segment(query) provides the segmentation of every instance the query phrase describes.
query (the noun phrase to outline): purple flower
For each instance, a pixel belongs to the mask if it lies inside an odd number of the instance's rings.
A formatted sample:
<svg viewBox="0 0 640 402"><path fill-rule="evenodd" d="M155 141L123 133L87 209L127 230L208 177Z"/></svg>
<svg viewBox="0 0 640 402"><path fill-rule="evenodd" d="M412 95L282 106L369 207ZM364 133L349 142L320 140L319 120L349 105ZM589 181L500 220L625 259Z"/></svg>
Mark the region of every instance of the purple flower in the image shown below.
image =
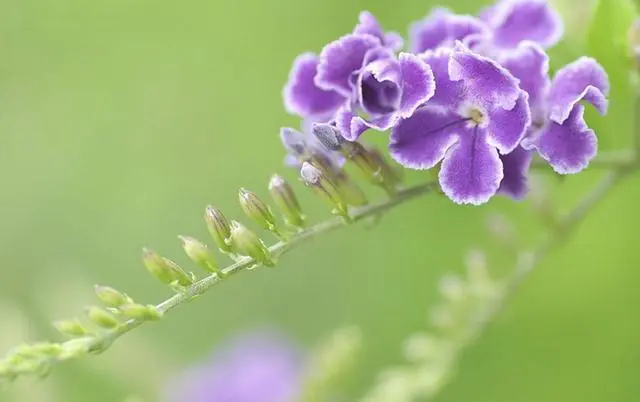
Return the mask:
<svg viewBox="0 0 640 402"><path fill-rule="evenodd" d="M584 120L584 102L592 104L601 115L606 113L608 104L607 97L609 90L609 84L607 75L603 68L592 58L582 57L559 70L551 81L548 75L548 56L538 45L528 42L521 45L518 52L504 62L505 67L515 76L520 78L520 86L530 94L529 102L534 116L532 131L522 142L524 149L535 149L553 168L557 173L564 174L576 173L587 167L590 160L597 154L597 137Z"/></svg>
<svg viewBox="0 0 640 402"><path fill-rule="evenodd" d="M522 41L532 41L545 48L553 46L561 39L564 29L562 21L558 13L550 7L547 0L503 0L481 12L481 17L489 26L491 30L491 39L492 45L499 49L515 49Z"/></svg>
<svg viewBox="0 0 640 402"><path fill-rule="evenodd" d="M520 200L524 198L528 192L527 176L532 158L532 151L525 150L522 146L518 146L513 151L508 154L500 156L503 166L503 177L498 190L499 193L506 195L516 200Z"/></svg>
<svg viewBox="0 0 640 402"><path fill-rule="evenodd" d="M530 112L527 101L529 95L518 87L518 80L505 69L490 59L477 55L458 43L455 49L441 48L435 51L427 51L422 56L423 60L430 65L435 76L436 90L433 98L410 117L401 121L393 128L390 143L390 151L393 158L405 167L416 169L430 169L442 161L438 179L445 194L455 202L463 204L481 204L487 202L497 191L503 178L503 164L498 154L508 154L518 146L530 124Z"/></svg>
<svg viewBox="0 0 640 402"><path fill-rule="evenodd" d="M256 333L237 339L215 354L211 361L189 370L172 383L165 399L168 402L292 402L300 394L304 372L304 360L301 352L285 339L272 333Z"/></svg>
<svg viewBox="0 0 640 402"><path fill-rule="evenodd" d="M392 53L373 51L367 55L367 63L352 77L355 102L351 104L345 104L335 115L335 123L346 139L352 141L357 139L368 128L383 130L390 129L399 119L411 116L416 109L427 101L433 96L435 89L434 77L430 67L416 55L401 52L397 60ZM359 108L369 117L361 117L358 113Z"/></svg>
<svg viewBox="0 0 640 402"><path fill-rule="evenodd" d="M423 20L412 23L410 27L410 48L412 52L419 53L429 50L434 50L440 47L453 47L456 41L464 41L467 37L478 35L484 36L489 34L489 27L481 20L469 15L458 15L445 8L436 8L428 15Z"/></svg>
<svg viewBox="0 0 640 402"><path fill-rule="evenodd" d="M397 32L389 32L385 33L382 29L379 23L373 14L368 11L362 11L359 16L359 21L352 33L358 35L367 34L376 37L380 41L381 45L386 47L394 51L397 51L403 47L403 39Z"/></svg>
<svg viewBox="0 0 640 402"><path fill-rule="evenodd" d="M345 96L335 91L322 89L315 84L314 80L317 73L319 60L318 56L312 53L303 53L295 59L288 81L284 88L283 93L284 102L287 112L308 118L312 118L321 119L332 116L335 112L345 101Z"/></svg>

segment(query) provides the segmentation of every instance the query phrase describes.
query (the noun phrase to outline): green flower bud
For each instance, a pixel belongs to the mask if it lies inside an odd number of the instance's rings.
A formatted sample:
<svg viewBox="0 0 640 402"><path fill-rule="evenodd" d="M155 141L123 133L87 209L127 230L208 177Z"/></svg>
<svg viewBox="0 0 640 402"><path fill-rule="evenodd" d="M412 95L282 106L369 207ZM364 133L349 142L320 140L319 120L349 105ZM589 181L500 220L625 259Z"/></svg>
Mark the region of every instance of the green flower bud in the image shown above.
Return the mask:
<svg viewBox="0 0 640 402"><path fill-rule="evenodd" d="M239 202L244 213L257 224L263 228L271 231L275 231L276 225L275 218L269 207L254 193L242 188L239 191Z"/></svg>
<svg viewBox="0 0 640 402"><path fill-rule="evenodd" d="M213 272L218 272L218 267L213 255L209 250L206 245L193 238L185 236L179 236L179 238L182 242L184 251L194 263L208 271Z"/></svg>
<svg viewBox="0 0 640 402"><path fill-rule="evenodd" d="M351 180L344 172L341 172L335 176L335 180L336 186L338 190L347 204L353 206L363 206L368 204L367 198L362 189Z"/></svg>
<svg viewBox="0 0 640 402"><path fill-rule="evenodd" d="M214 241L221 251L230 252L231 248L229 241L231 235L231 231L229 223L226 217L222 213L221 211L214 207L208 206L205 213L205 221L208 229Z"/></svg>
<svg viewBox="0 0 640 402"><path fill-rule="evenodd" d="M74 319L75 320L62 320L54 322L54 325L58 331L64 335L75 337L83 336L87 334L88 332L82 324L78 320Z"/></svg>
<svg viewBox="0 0 640 402"><path fill-rule="evenodd" d="M232 243L239 253L250 257L266 266L274 266L275 264L266 245L251 231L237 221L231 221L231 235Z"/></svg>
<svg viewBox="0 0 640 402"><path fill-rule="evenodd" d="M302 213L300 205L291 185L278 175L273 175L268 186L271 196L276 204L284 214L286 223L292 226L300 228L304 226L305 217Z"/></svg>
<svg viewBox="0 0 640 402"><path fill-rule="evenodd" d="M90 307L86 309L86 314L90 321L102 328L112 329L118 326L119 322L110 314L106 311L98 307Z"/></svg>
<svg viewBox="0 0 640 402"><path fill-rule="evenodd" d="M116 308L128 302L128 298L120 292L113 288L105 286L95 285L94 290L99 300L103 302L107 306Z"/></svg>
<svg viewBox="0 0 640 402"><path fill-rule="evenodd" d="M163 257L162 259L166 265L171 271L175 281L182 286L188 286L193 284L194 280L193 276L184 271L178 264L168 259Z"/></svg>
<svg viewBox="0 0 640 402"><path fill-rule="evenodd" d="M170 267L167 265L162 257L154 251L146 248L143 248L143 261L148 271L159 280L163 283L167 285L173 283L175 279L172 272Z"/></svg>
<svg viewBox="0 0 640 402"><path fill-rule="evenodd" d="M143 260L148 271L163 283L169 285L175 282L182 286L190 286L193 282L193 278L189 275L178 265L174 262L161 256L152 250L144 248L143 251Z"/></svg>
<svg viewBox="0 0 640 402"><path fill-rule="evenodd" d="M301 168L300 173L303 181L307 186L312 188L332 207L335 214L346 217L348 216L347 204L339 190L335 184L323 171L312 164L307 162L304 162Z"/></svg>
<svg viewBox="0 0 640 402"><path fill-rule="evenodd" d="M157 309L154 305L142 305L133 303L129 303L120 307L121 312L127 317L141 321L153 321L158 320L163 316L162 312Z"/></svg>

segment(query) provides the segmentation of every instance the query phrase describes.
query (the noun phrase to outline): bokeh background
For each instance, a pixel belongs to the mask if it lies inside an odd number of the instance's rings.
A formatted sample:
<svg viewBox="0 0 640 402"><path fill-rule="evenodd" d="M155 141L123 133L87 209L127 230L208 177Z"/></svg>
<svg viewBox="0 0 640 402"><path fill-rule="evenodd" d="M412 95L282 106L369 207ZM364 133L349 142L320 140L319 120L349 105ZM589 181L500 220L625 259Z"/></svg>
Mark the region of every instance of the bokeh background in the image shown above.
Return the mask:
<svg viewBox="0 0 640 402"><path fill-rule="evenodd" d="M108 2L76 0L0 0L0 352L22 341L55 338L49 322L54 319L82 313L95 283L112 285L150 303L167 297L167 290L148 277L140 261L140 248L147 245L184 263L177 233L208 239L201 218L205 205L213 203L235 218L241 216L235 193L243 185L265 196L269 175L280 171L293 181L296 174L281 167L283 153L278 138L278 127L300 123L282 110L281 90L295 55L314 49L352 29L361 8L375 12L386 28L406 32L408 22L424 17L435 1L334 0L204 1L113 0ZM437 299L436 282L445 272L463 272L465 254L472 248L485 247L495 273L509 272L503 254L486 233L486 219L497 212L505 215L516 228L523 245L539 242L542 227L530 201L518 203L499 198L480 208L459 207L440 197L426 197L396 210L374 228L350 227L307 244L288 255L277 270L259 270L233 278L195 302L176 311L159 323L147 326L119 340L105 355L58 366L45 382L26 379L0 394L0 401L41 402L121 402L132 396L155 402L170 376L209 355L218 342L245 330L267 326L281 329L302 345L312 346L342 325L360 325L365 335L364 353L344 392L351 399L363 394L381 368L401 361L400 344L407 334L427 326L427 307ZM640 396L640 250L638 246L640 176L620 185L583 224L566 246L539 266L507 308L462 359L457 376L436 400L440 401L510 402L637 401ZM560 5L567 20L567 39L552 51L554 68L585 52L584 29L588 3L567 1ZM601 175L595 168L561 182L548 173L540 178L564 211ZM603 144L611 148L627 145L631 115L623 111L625 100L615 99L617 115L601 125ZM305 211L316 220L326 216L324 204L302 191ZM448 0L446 6L461 12L476 12L485 2L478 0ZM423 180L425 173L409 173L407 181ZM371 134L368 139L383 145L384 135Z"/></svg>

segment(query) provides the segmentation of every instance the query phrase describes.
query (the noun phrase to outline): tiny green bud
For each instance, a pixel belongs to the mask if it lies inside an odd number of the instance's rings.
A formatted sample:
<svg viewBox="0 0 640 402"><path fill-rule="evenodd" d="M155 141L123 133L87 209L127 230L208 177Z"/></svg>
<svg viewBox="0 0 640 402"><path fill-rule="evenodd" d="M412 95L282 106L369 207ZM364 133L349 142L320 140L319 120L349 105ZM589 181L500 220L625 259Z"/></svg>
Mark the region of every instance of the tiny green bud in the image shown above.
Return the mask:
<svg viewBox="0 0 640 402"><path fill-rule="evenodd" d="M154 305L141 305L139 304L132 303L121 306L120 309L126 317L135 319L141 321L154 321L160 319L162 316L162 312L157 309Z"/></svg>
<svg viewBox="0 0 640 402"><path fill-rule="evenodd" d="M214 241L221 251L230 252L231 248L229 241L231 235L231 231L229 223L227 219L220 210L212 206L207 206L205 214L205 221L208 229Z"/></svg>
<svg viewBox="0 0 640 402"><path fill-rule="evenodd" d="M367 198L362 189L349 178L344 172L341 172L335 176L335 182L338 190L347 204L353 206L363 206L368 204Z"/></svg>
<svg viewBox="0 0 640 402"><path fill-rule="evenodd" d="M209 250L206 245L193 238L185 236L179 236L179 238L182 242L184 251L194 263L211 272L218 272L218 267L213 255Z"/></svg>
<svg viewBox="0 0 640 402"><path fill-rule="evenodd" d="M163 258L158 254L155 251L145 248L143 250L143 261L148 271L160 281L165 284L171 284L175 279L171 269L165 262Z"/></svg>
<svg viewBox="0 0 640 402"><path fill-rule="evenodd" d="M113 288L105 286L95 285L94 290L99 300L103 302L107 307L118 307L128 302L127 297L120 292Z"/></svg>
<svg viewBox="0 0 640 402"><path fill-rule="evenodd" d="M174 279L179 285L183 286L187 286L192 285L194 281L193 277L183 270L178 264L171 260L163 257L162 259L164 263L170 270Z"/></svg>
<svg viewBox="0 0 640 402"><path fill-rule="evenodd" d="M303 227L305 218L302 213L300 205L291 185L278 175L273 175L270 180L268 188L273 199L283 213L287 224L296 227Z"/></svg>
<svg viewBox="0 0 640 402"><path fill-rule="evenodd" d="M307 186L312 188L333 208L335 213L342 216L348 216L347 205L341 193L333 181L320 169L308 162L304 162L301 168L300 173L303 181Z"/></svg>
<svg viewBox="0 0 640 402"><path fill-rule="evenodd" d="M275 231L276 225L275 218L269 207L254 193L243 188L240 188L238 197L241 207L244 213L257 224L263 228L271 231Z"/></svg>
<svg viewBox="0 0 640 402"><path fill-rule="evenodd" d="M108 312L98 307L88 307L86 310L86 314L90 321L102 328L111 329L115 328L119 325L118 321Z"/></svg>
<svg viewBox="0 0 640 402"><path fill-rule="evenodd" d="M54 325L59 332L65 335L76 337L83 336L87 334L87 330L85 328L78 320L74 319L75 320L62 320L54 322Z"/></svg>
<svg viewBox="0 0 640 402"><path fill-rule="evenodd" d="M232 243L239 253L246 255L263 264L266 266L274 266L275 264L271 257L270 253L268 249L261 239L258 238L257 235L237 221L231 221L231 235Z"/></svg>

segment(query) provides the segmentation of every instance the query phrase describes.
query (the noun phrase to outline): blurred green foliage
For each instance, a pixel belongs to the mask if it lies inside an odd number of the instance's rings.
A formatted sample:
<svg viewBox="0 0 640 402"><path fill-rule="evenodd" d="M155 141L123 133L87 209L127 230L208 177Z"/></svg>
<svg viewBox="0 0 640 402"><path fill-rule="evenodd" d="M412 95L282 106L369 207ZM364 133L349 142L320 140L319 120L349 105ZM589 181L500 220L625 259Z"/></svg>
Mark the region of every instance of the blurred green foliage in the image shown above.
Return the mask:
<svg viewBox="0 0 640 402"><path fill-rule="evenodd" d="M168 293L146 275L138 251L146 244L169 256L181 257L177 233L207 239L201 218L206 204L213 203L235 217L241 216L235 193L242 185L266 197L268 177L278 170L294 181L295 174L281 168L282 152L277 135L279 126L300 124L282 110L281 91L293 58L302 51L313 50L351 29L361 8L373 11L387 28L405 32L408 23L425 15L434 2L365 0L188 1L114 0L107 2L72 0L0 1L0 349L5 350L22 339L52 338L51 320L82 312L94 283L113 285L146 302L158 301ZM350 227L295 250L278 268L239 276L161 321L122 338L106 355L58 367L44 383L21 382L0 400L123 402L130 394L154 401L173 372L208 355L218 341L239 331L265 325L283 328L305 345L315 344L335 328L352 323L363 327L364 356L346 390L347 395L360 396L381 367L400 361L400 342L408 333L425 326L427 305L435 299L436 280L447 271L461 272L464 255L471 246L487 247L496 273L505 273L504 258L485 233L486 216L498 212L508 215L527 245L540 239L541 227L528 202L516 203L500 198L481 208L459 207L444 199L433 197L411 203L387 216L374 230ZM637 401L640 389L640 321L638 315L640 278L638 241L640 176L621 185L581 227L577 236L534 273L511 304L461 362L459 375L440 397L439 401L564 401ZM559 182L549 173L542 177L564 210L600 177L596 170ZM585 41L571 33L583 32L584 19L568 28L568 39L552 52L554 68L585 52ZM600 134L625 147L629 115L619 114ZM324 205L302 190L304 207L314 220L326 216ZM449 0L446 5L457 11L475 12L482 1ZM384 136L371 133L368 138L383 146ZM408 180L418 181L426 173L409 173ZM567 17L580 11L569 1Z"/></svg>

